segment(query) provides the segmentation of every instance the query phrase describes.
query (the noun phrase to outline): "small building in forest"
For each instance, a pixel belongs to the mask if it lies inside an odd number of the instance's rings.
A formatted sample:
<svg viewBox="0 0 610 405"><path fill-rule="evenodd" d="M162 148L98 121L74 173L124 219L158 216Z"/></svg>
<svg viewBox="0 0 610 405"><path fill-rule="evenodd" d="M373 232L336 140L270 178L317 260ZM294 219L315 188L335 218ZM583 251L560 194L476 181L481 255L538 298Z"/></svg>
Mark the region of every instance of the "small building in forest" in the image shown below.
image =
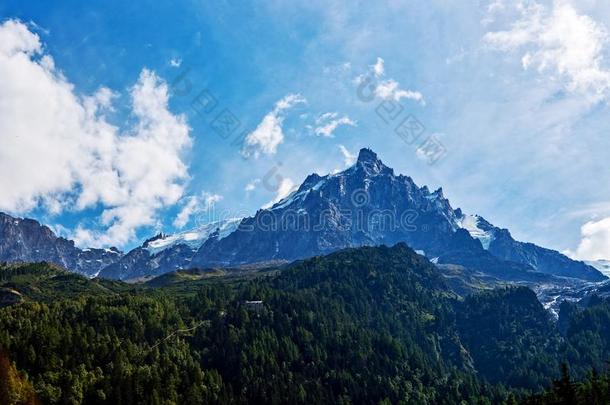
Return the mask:
<svg viewBox="0 0 610 405"><path fill-rule="evenodd" d="M259 312L263 309L263 301L261 300L249 300L244 303L247 309L252 311Z"/></svg>

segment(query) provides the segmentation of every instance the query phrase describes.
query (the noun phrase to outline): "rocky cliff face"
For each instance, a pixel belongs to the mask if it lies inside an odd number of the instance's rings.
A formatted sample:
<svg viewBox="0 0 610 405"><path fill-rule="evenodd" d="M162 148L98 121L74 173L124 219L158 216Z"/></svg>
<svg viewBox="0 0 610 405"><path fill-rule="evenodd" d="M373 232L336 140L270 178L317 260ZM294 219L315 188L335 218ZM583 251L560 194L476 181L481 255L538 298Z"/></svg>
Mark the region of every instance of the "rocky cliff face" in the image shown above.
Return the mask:
<svg viewBox="0 0 610 405"><path fill-rule="evenodd" d="M528 264L538 271L543 273L566 277L579 278L590 281L601 281L606 278L595 268L579 261L575 261L556 251L544 248L531 243L527 243L515 241L508 230L495 228L494 234L494 238L489 247L489 251L497 257L507 260L515 262Z"/></svg>
<svg viewBox="0 0 610 405"><path fill-rule="evenodd" d="M103 268L119 260L122 254L117 249L90 249L82 250L76 247L74 242L57 236L47 227L34 220L16 218L0 212L0 262L37 262L44 261L56 264L69 270L89 276L94 276Z"/></svg>
<svg viewBox="0 0 610 405"><path fill-rule="evenodd" d="M606 278L594 267L579 261L575 261L556 251L538 246L534 244L517 241L513 238L508 230L496 227L481 217L465 215L460 210L456 210L459 225L465 229L482 243L483 247L496 257L503 260L527 265L539 272L564 277L577 278L589 281L601 281Z"/></svg>
<svg viewBox="0 0 610 405"><path fill-rule="evenodd" d="M145 245L132 250L126 254L118 261L107 266L100 272L99 277L125 280L152 277L169 272L190 267L190 260L194 252L194 250L183 244L179 244L152 255Z"/></svg>
<svg viewBox="0 0 610 405"><path fill-rule="evenodd" d="M99 275L101 277L119 279L137 279L154 276L180 269L186 269L191 267L191 260L196 251L210 238L217 240L233 232L240 223L241 219L231 218L213 223L206 224L190 230L173 235L160 234L148 239L140 246L127 253L119 260L104 268Z"/></svg>

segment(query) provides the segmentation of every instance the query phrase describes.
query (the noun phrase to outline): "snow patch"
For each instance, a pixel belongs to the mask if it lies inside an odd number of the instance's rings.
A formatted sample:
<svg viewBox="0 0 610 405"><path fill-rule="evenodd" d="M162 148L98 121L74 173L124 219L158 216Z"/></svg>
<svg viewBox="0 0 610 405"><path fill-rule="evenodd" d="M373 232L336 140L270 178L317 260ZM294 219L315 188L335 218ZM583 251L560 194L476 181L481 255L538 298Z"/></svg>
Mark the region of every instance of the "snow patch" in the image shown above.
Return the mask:
<svg viewBox="0 0 610 405"><path fill-rule="evenodd" d="M184 244L194 250L199 248L218 228L219 232L219 239L222 239L234 231L240 224L242 218L232 218L223 221L219 221L206 224L192 230L186 231L149 242L145 248L149 253L153 255L173 246L180 244Z"/></svg>
<svg viewBox="0 0 610 405"><path fill-rule="evenodd" d="M304 199L307 194L312 191L317 191L321 189L327 182L327 176L325 176L314 185L307 189L299 191L298 190L293 192L283 199L279 201L271 207L271 210L281 209L291 205L296 201Z"/></svg>
<svg viewBox="0 0 610 405"><path fill-rule="evenodd" d="M284 208L290 205L295 201L305 195L311 190L309 189L299 192L295 191L271 207L271 210L280 209Z"/></svg>
<svg viewBox="0 0 610 405"><path fill-rule="evenodd" d="M479 224L480 218L478 215L464 215L458 219L457 224L460 228L464 229L469 232L472 237L478 239L486 250L489 249L490 244L494 238L493 233L484 230L479 228Z"/></svg>

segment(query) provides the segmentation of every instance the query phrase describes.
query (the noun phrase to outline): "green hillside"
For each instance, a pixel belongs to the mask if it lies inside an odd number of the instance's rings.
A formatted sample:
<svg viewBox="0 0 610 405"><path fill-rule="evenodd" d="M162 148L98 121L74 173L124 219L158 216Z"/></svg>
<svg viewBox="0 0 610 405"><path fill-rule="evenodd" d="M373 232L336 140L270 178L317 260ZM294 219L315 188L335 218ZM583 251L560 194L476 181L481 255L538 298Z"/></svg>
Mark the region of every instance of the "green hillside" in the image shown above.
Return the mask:
<svg viewBox="0 0 610 405"><path fill-rule="evenodd" d="M521 399L552 386L553 380L560 377L561 363L568 360L575 379L585 378L592 368L610 357L607 323L610 305L597 299L589 309L571 311L564 336L530 290L523 288L502 288L462 298L454 294L437 268L403 244L393 247L351 249L294 263L281 269L245 272L195 270L172 273L140 285L82 278L45 264L3 266L0 272L0 288L20 294L21 300L0 309L0 346L7 357L14 381L24 381L32 386L40 403L132 404L233 403L341 403L496 404ZM6 381L0 382L0 396L16 390ZM0 403L26 403L6 397L0 397Z"/></svg>

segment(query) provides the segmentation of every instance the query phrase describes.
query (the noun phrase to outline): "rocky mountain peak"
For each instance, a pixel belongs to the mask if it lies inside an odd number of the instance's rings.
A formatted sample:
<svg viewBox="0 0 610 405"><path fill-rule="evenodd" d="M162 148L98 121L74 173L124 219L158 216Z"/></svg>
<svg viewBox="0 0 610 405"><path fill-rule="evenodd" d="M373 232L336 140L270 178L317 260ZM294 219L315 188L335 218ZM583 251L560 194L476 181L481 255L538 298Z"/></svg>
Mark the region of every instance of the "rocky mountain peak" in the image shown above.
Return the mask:
<svg viewBox="0 0 610 405"><path fill-rule="evenodd" d="M375 175L383 173L388 174L393 174L393 170L390 168L384 165L382 161L378 158L377 154L370 149L366 148L362 148L359 153L356 165L356 168L364 171L368 175Z"/></svg>
<svg viewBox="0 0 610 405"><path fill-rule="evenodd" d="M158 234L148 239L143 242L142 247L148 247L152 241L153 242L159 240L165 239L167 236L166 234L162 233L158 233Z"/></svg>
<svg viewBox="0 0 610 405"><path fill-rule="evenodd" d="M121 254L118 250L102 249L90 249L82 250L75 246L73 241L58 236L49 228L32 219L26 219L16 218L0 212L0 262L35 262L44 261L56 264L70 270L92 277L104 267L120 258Z"/></svg>
<svg viewBox="0 0 610 405"><path fill-rule="evenodd" d="M370 162L374 163L379 161L379 159L376 153L370 149L366 148L362 148L359 152L358 159L357 157L357 162L362 163Z"/></svg>
<svg viewBox="0 0 610 405"><path fill-rule="evenodd" d="M312 173L306 178L297 191L298 192L308 189L312 187L318 183L319 181L323 179L324 178L316 173Z"/></svg>

